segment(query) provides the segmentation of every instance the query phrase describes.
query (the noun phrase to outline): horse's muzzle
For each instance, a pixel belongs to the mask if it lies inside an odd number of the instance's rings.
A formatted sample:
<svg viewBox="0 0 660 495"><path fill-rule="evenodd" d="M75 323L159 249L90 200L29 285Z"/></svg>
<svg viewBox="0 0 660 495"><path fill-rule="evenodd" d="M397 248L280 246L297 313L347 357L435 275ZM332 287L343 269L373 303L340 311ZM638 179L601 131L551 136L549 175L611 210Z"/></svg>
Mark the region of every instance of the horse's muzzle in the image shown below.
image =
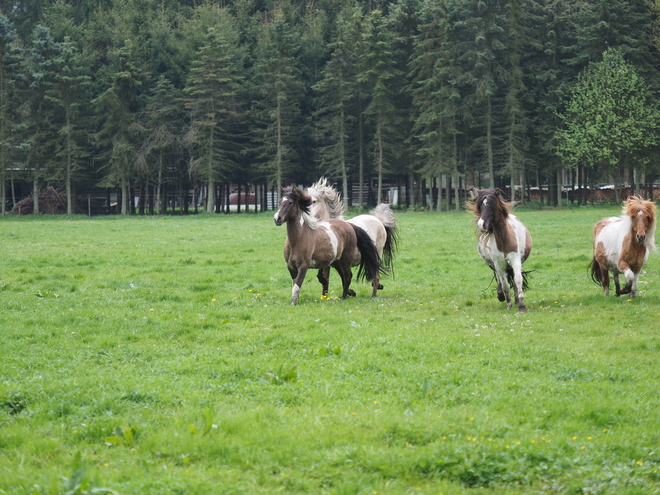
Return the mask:
<svg viewBox="0 0 660 495"><path fill-rule="evenodd" d="M646 236L644 235L636 235L636 237L638 244L643 244L645 241Z"/></svg>
<svg viewBox="0 0 660 495"><path fill-rule="evenodd" d="M277 226L281 226L284 222L284 220L276 215L275 217L274 215L274 221L276 225Z"/></svg>

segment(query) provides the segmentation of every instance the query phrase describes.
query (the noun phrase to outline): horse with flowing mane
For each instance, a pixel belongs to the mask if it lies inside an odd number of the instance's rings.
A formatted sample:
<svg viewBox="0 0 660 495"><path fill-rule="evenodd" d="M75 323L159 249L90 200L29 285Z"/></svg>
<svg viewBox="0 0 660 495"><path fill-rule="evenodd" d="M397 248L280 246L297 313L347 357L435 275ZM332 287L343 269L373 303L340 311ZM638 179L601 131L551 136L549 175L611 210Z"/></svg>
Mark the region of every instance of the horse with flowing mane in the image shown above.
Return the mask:
<svg viewBox="0 0 660 495"><path fill-rule="evenodd" d="M359 215L346 221L365 230L375 245L383 268L372 281L373 288L372 297L376 297L378 289L384 289L380 282L380 274L390 272L393 267L393 259L397 251L398 237L398 230L395 217L388 204L382 203L374 208L369 214ZM340 193L328 183L328 179L323 177L306 190L312 199L311 213L317 220L326 221L333 219L343 219L346 209ZM329 268L323 272L319 271L318 277L323 286L323 294L327 293L328 287ZM356 267L360 262L360 253L356 252L353 263ZM354 291L350 290L348 295L355 295Z"/></svg>
<svg viewBox="0 0 660 495"><path fill-rule="evenodd" d="M656 225L656 207L654 202L641 199L635 195L625 201L621 217L610 217L602 219L596 223L593 230L594 238L594 255L590 265L591 276L594 281L603 287L605 295L609 295L609 270L613 275L617 296L629 294L631 298L636 296L639 274L651 251L655 250L654 236ZM624 274L626 281L625 287L621 289L619 281L619 274Z"/></svg>
<svg viewBox="0 0 660 495"><path fill-rule="evenodd" d="M494 272L497 282L497 292L499 301L506 301L508 310L512 308L510 289L513 285L515 299L520 313L527 311L524 301L523 291L527 289L527 282L525 274L522 270L522 264L528 258L532 248L532 241L530 233L521 221L511 213L511 205L503 199L501 191L497 189L493 191L479 191L475 201L466 202L466 208L478 217L477 226L480 232L478 243L478 250L481 257Z"/></svg>
<svg viewBox="0 0 660 495"><path fill-rule="evenodd" d="M311 268L328 269L333 266L341 276L343 287L342 300L347 297L352 277L352 268L356 251L360 254L358 278L365 278L370 281L378 276L382 268L375 246L366 232L361 228L338 219L322 222L317 221L310 213L312 198L302 190L294 186L283 189L279 207L274 216L274 221L277 226L287 223L287 236L284 247L283 254L293 282L291 305L296 304L307 270Z"/></svg>

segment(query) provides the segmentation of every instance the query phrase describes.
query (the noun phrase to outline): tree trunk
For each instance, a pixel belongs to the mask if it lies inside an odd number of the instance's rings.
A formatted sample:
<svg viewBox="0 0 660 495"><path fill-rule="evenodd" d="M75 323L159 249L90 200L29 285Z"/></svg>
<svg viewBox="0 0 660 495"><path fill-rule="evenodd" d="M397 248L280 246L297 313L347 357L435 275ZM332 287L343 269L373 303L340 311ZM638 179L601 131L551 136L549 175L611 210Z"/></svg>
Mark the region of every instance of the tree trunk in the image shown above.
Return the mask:
<svg viewBox="0 0 660 495"><path fill-rule="evenodd" d="M380 204L382 197L382 183L383 179L384 157L384 153L382 139L382 127L379 121L377 128L378 155L378 171L377 186L377 190L376 205Z"/></svg>
<svg viewBox="0 0 660 495"><path fill-rule="evenodd" d="M488 96L487 101L487 113L486 117L487 131L486 135L487 145L488 165L489 169L490 181L490 189L495 189L494 161L493 153L492 134L492 103L491 98L492 97Z"/></svg>
<svg viewBox="0 0 660 495"><path fill-rule="evenodd" d="M343 201L345 206L347 207L349 202L348 191L348 178L346 165L345 136L345 121L344 123L345 115L343 103L340 108L340 151L339 149L340 157L341 171L342 179Z"/></svg>
<svg viewBox="0 0 660 495"><path fill-rule="evenodd" d="M33 214L37 215L40 213L39 196L39 180L36 169L35 167L35 173L33 177Z"/></svg>
<svg viewBox="0 0 660 495"><path fill-rule="evenodd" d="M358 96L358 103L359 107L358 112L358 140L359 162L359 187L358 202L361 209L364 205L364 196L363 192L364 182L364 152L363 143L364 139L363 132L363 121L362 98L360 93Z"/></svg>
<svg viewBox="0 0 660 495"><path fill-rule="evenodd" d="M558 171L557 180L557 204L558 206L562 206L563 185L565 184L563 183L564 177L564 168L562 168Z"/></svg>
<svg viewBox="0 0 660 495"><path fill-rule="evenodd" d="M130 189L126 180L122 178L121 183L121 196L122 194L121 203L121 215L130 215L129 204Z"/></svg>

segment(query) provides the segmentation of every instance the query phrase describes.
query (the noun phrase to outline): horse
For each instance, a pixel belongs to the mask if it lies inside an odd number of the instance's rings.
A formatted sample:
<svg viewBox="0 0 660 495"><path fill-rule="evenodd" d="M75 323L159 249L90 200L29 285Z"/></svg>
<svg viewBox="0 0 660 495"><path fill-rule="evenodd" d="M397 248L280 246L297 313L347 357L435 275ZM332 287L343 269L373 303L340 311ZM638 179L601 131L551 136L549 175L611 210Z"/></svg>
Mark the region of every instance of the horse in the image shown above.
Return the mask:
<svg viewBox="0 0 660 495"><path fill-rule="evenodd" d="M654 236L656 225L656 207L654 202L642 199L636 196L632 196L624 202L621 217L606 217L596 223L593 230L594 240L594 255L590 265L591 276L595 283L603 287L605 295L609 295L609 270L613 274L616 290L616 297L629 293L631 298L636 296L639 274L651 251L655 249ZM624 274L626 281L625 287L621 289L619 281L619 274Z"/></svg>
<svg viewBox="0 0 660 495"><path fill-rule="evenodd" d="M361 228L339 219L319 223L310 213L312 198L303 190L293 186L282 189L282 197L277 211L274 215L274 223L279 226L286 222L287 228L287 238L285 242L283 253L293 283L291 305L296 304L308 268L328 269L333 266L341 277L343 288L342 299L347 298L352 278L352 268L356 250L360 253L358 278L365 278L371 281L383 270L375 246L366 232Z"/></svg>
<svg viewBox="0 0 660 495"><path fill-rule="evenodd" d="M380 282L380 275L391 271L393 267L393 259L396 253L398 245L398 231L395 217L388 204L382 203L375 208L368 214L358 215L347 222L360 227L366 231L376 247L383 269L376 275L372 281L373 290L372 297L376 297L377 291L384 289ZM326 178L323 177L306 190L313 200L311 212L318 221L327 221L331 219L343 219L346 209L339 192L329 184ZM323 295L328 291L329 269L324 269L323 273L319 272L319 279L323 286ZM360 253L357 252L352 265L357 266L360 262ZM354 296L355 292L350 290L348 294Z"/></svg>
<svg viewBox="0 0 660 495"><path fill-rule="evenodd" d="M532 238L526 227L516 216L511 213L511 204L504 200L500 189L494 191L485 190L479 192L475 201L466 203L466 207L478 217L477 226L479 230L478 249L480 256L493 271L497 282L497 293L499 301L506 301L508 310L512 308L510 289L513 285L515 298L520 313L527 311L524 301L523 291L527 289L526 272L522 272L522 265L528 258L532 248Z"/></svg>

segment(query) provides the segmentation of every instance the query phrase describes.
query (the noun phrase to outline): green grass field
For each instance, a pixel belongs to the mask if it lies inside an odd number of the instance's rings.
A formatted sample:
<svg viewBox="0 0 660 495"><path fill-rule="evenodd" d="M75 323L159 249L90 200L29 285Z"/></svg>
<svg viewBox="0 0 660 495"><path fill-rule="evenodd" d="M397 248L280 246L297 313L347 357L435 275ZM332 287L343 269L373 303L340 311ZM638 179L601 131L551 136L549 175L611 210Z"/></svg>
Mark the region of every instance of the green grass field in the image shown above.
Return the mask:
<svg viewBox="0 0 660 495"><path fill-rule="evenodd" d="M390 494L584 493L639 494L660 493L660 253L652 254L640 279L640 296L633 300L606 296L588 277L592 225L601 217L618 214L619 208L586 208L547 211L520 209L516 212L532 233L535 246L525 268L531 270L526 315L510 311L496 299L491 272L477 254L473 218L467 213L396 213L402 238L393 276L383 278L384 290L372 301L367 283L356 283L357 298L321 300L316 273L309 272L297 306L290 308L291 283L281 252L287 230L273 224L272 214L151 218L0 218L0 494L228 494L277 493ZM336 272L331 275L331 296L342 293Z"/></svg>

